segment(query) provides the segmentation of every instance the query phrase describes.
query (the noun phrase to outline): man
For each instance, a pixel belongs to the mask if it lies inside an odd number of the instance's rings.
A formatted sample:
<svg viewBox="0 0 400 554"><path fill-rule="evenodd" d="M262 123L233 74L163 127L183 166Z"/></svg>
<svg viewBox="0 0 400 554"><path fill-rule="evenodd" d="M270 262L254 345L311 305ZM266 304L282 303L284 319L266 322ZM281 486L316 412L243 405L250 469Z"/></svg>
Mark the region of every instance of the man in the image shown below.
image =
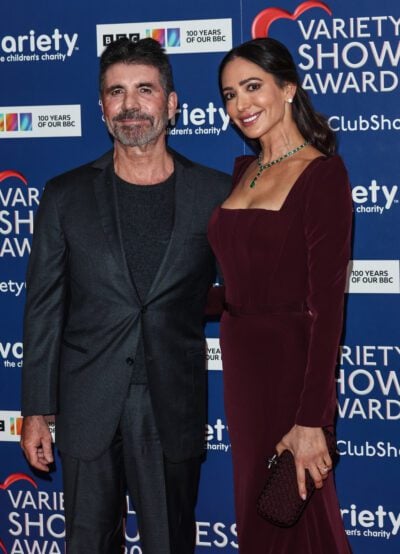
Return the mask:
<svg viewBox="0 0 400 554"><path fill-rule="evenodd" d="M24 338L25 348L22 405L24 420L21 445L32 467L46 471L53 460L46 414L56 414L56 442L61 454L64 481L67 553L72 554L112 554L120 552L124 494L126 485L135 505L144 554L187 554L195 551L194 512L205 432L206 396L205 348L202 322L206 295L214 275L214 260L205 235L209 215L228 193L230 179L224 174L196 164L167 149L165 130L177 107L170 64L159 43L149 38L135 43L123 38L107 47L100 60L100 97L105 121L114 141L114 149L99 159L51 180L46 186L37 215L28 275Z"/></svg>

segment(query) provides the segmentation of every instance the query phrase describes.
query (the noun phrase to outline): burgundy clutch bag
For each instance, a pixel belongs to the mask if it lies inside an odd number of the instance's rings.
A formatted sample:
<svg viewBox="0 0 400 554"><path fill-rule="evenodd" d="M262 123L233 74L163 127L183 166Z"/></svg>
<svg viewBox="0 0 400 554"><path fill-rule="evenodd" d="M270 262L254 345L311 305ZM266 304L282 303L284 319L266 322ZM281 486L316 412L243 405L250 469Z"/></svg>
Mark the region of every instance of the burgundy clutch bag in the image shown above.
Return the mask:
<svg viewBox="0 0 400 554"><path fill-rule="evenodd" d="M289 527L293 525L298 521L313 493L315 489L314 482L309 472L306 469L306 483L307 497L305 501L299 496L294 458L292 454L289 450L285 450L278 458L277 454L268 460L269 474L266 482L257 501L257 511L259 515L271 523L281 527ZM337 456L335 435L326 429L323 429L329 453L334 462Z"/></svg>

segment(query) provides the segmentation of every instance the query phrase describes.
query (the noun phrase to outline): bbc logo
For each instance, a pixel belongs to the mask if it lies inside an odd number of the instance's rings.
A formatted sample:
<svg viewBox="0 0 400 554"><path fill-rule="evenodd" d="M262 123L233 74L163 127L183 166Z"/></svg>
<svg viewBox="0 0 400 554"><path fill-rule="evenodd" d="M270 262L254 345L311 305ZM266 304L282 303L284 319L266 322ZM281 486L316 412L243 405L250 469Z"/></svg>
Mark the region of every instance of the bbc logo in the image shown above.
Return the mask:
<svg viewBox="0 0 400 554"><path fill-rule="evenodd" d="M4 420L0 420L0 432L5 432L5 422Z"/></svg>
<svg viewBox="0 0 400 554"><path fill-rule="evenodd" d="M119 34L107 34L103 35L103 46L105 47L112 43L113 42L121 38L128 38L133 42L138 42L140 39L140 34L138 33L123 33Z"/></svg>

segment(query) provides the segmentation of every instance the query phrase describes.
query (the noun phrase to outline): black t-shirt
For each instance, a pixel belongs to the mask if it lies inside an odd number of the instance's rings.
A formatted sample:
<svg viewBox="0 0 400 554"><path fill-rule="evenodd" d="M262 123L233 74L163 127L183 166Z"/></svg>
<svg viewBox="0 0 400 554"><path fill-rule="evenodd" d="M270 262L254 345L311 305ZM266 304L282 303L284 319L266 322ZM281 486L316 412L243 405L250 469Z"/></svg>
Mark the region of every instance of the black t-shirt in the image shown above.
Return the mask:
<svg viewBox="0 0 400 554"><path fill-rule="evenodd" d="M138 294L142 302L144 302L166 251L172 232L174 220L175 190L175 174L173 173L166 181L152 185L138 185L126 182L115 175L121 233L127 264ZM134 361L132 383L143 383L147 381L144 355L143 340L140 340Z"/></svg>

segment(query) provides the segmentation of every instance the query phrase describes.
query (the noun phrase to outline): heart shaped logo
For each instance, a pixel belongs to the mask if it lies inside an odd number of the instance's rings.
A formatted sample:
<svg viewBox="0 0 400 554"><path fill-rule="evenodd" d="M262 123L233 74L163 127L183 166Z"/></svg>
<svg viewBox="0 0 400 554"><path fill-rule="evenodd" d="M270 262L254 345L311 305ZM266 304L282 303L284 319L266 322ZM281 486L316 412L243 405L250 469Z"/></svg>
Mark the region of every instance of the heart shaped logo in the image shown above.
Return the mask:
<svg viewBox="0 0 400 554"><path fill-rule="evenodd" d="M25 474L21 473L16 473L10 475L5 479L3 483L0 483L0 488L1 490L5 490L7 489L14 483L22 480L27 481L31 484L36 488L38 488L37 484L35 482L32 478Z"/></svg>
<svg viewBox="0 0 400 554"><path fill-rule="evenodd" d="M252 38L262 38L268 36L270 26L275 21L279 19L286 19L295 20L308 10L314 8L319 8L324 10L330 15L332 15L332 11L325 3L315 0L310 0L299 4L292 14L291 13L283 9L275 7L268 8L259 13L255 18L252 25Z"/></svg>
<svg viewBox="0 0 400 554"><path fill-rule="evenodd" d="M0 171L0 182L6 179L11 177L15 177L19 179L26 185L27 185L27 181L25 177L19 172L11 170L6 170L4 171Z"/></svg>

